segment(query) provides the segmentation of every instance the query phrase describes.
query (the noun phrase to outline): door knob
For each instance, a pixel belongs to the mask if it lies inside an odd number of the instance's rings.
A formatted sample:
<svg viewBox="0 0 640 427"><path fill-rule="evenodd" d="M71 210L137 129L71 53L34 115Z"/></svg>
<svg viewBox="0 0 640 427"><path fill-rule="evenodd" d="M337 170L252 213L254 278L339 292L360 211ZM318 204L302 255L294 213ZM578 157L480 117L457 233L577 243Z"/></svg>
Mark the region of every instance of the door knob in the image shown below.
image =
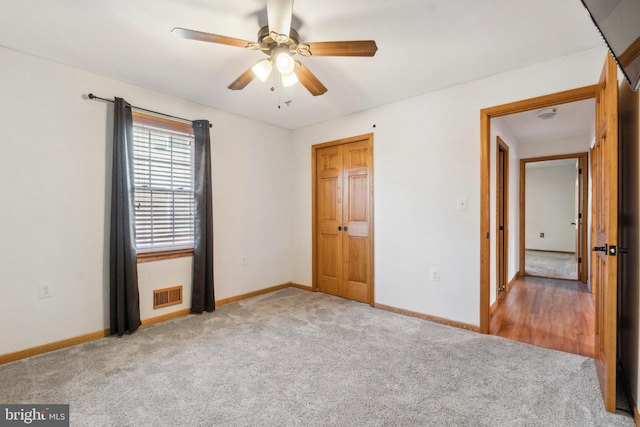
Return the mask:
<svg viewBox="0 0 640 427"><path fill-rule="evenodd" d="M344 228L344 231L348 231L348 227L346 225Z"/></svg>
<svg viewBox="0 0 640 427"><path fill-rule="evenodd" d="M338 231L342 231L342 226L338 226Z"/></svg>

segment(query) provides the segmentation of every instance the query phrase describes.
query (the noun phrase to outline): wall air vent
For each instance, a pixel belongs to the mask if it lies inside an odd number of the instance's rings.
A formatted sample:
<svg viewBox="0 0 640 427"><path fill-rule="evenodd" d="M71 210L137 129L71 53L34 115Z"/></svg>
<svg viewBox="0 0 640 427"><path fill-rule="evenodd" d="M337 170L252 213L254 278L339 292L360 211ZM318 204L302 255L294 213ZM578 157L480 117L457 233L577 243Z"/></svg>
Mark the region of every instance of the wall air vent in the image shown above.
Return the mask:
<svg viewBox="0 0 640 427"><path fill-rule="evenodd" d="M162 289L154 290L153 299L153 308L155 309L173 305L182 304L182 286L175 286L177 287L166 288Z"/></svg>

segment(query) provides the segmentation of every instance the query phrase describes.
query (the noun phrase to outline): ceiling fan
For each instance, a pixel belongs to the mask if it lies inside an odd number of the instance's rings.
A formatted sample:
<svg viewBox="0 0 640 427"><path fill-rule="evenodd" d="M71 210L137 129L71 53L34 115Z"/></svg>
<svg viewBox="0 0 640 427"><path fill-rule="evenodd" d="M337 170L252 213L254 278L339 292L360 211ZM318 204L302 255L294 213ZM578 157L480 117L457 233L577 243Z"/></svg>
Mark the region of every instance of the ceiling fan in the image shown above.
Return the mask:
<svg viewBox="0 0 640 427"><path fill-rule="evenodd" d="M272 73L274 66L280 75L283 86L287 87L299 82L314 96L322 95L328 90L311 71L299 61L293 59L293 55L298 54L305 57L314 56L354 56L373 57L378 49L374 40L315 42L301 43L298 33L291 27L293 0L267 0L267 7L268 25L259 30L257 36L257 42L253 42L226 36L180 28L174 28L171 33L177 37L239 47L254 50L260 50L269 57L259 61L239 76L228 88L234 90L240 90L244 88L257 76L263 83Z"/></svg>

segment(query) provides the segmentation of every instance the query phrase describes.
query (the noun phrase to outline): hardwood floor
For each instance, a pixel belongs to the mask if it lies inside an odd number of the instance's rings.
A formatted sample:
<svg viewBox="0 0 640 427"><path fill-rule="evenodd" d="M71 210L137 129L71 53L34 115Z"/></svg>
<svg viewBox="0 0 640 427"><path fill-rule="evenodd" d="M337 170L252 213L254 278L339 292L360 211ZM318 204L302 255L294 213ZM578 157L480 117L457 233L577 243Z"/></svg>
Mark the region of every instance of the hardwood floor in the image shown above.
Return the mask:
<svg viewBox="0 0 640 427"><path fill-rule="evenodd" d="M490 319L490 334L543 347L572 353L590 357L594 357L595 329L595 308L593 296L585 284L575 281L559 280L526 276L517 280L507 295L500 299Z"/></svg>

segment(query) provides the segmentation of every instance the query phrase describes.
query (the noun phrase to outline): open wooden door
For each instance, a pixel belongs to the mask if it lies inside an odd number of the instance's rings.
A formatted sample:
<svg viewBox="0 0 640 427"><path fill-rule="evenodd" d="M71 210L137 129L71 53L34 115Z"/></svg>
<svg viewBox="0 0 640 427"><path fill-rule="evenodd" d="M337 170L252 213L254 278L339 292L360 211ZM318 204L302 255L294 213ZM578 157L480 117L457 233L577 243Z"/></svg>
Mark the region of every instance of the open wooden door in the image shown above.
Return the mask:
<svg viewBox="0 0 640 427"><path fill-rule="evenodd" d="M609 54L601 76L596 95L596 133L595 144L591 151L592 177L592 230L591 283L596 302L596 336L595 359L606 411L615 412L616 402L617 277L618 187L618 99L617 66Z"/></svg>
<svg viewBox="0 0 640 427"><path fill-rule="evenodd" d="M496 298L500 297L503 292L507 291L508 275L508 221L509 215L508 211L509 203L508 199L509 187L509 147L498 135L497 139L496 150L496 235Z"/></svg>

